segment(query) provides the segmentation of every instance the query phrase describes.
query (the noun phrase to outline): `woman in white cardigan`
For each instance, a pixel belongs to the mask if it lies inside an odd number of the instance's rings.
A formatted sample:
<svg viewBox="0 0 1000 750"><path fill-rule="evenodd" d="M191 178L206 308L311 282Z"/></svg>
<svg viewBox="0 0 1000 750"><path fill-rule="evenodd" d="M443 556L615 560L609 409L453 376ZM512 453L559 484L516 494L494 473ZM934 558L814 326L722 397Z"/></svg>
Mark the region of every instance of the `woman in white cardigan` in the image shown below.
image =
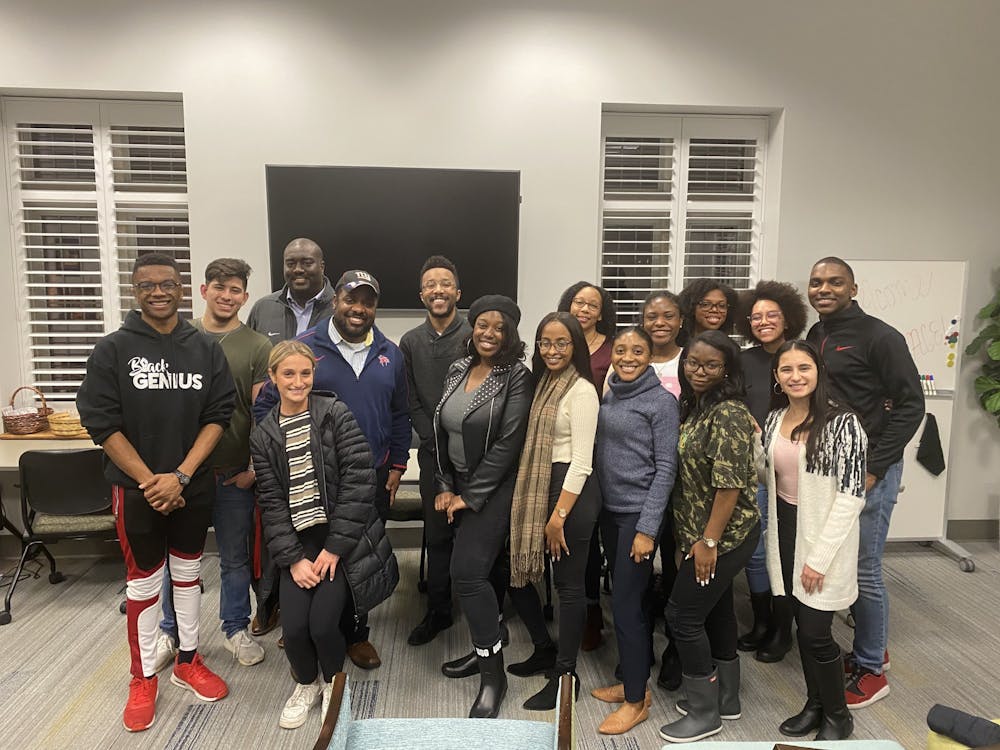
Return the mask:
<svg viewBox="0 0 1000 750"><path fill-rule="evenodd" d="M857 597L858 518L864 504L867 438L857 416L829 400L824 360L810 343L792 340L782 345L774 355L775 395L764 430L765 476L768 492L767 567L775 597L791 593L795 600L799 647L807 689L807 700L803 710L780 725L779 730L787 736L803 736L819 728L817 740L841 740L850 736L854 724L845 702L843 656L831 633L833 613L851 605Z"/></svg>

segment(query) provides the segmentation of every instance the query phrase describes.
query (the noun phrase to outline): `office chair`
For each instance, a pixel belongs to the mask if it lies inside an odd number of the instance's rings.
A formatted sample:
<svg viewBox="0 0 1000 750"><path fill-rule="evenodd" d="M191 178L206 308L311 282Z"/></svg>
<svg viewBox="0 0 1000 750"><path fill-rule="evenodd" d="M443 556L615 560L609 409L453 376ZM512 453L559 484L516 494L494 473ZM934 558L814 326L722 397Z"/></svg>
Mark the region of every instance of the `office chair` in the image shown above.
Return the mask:
<svg viewBox="0 0 1000 750"><path fill-rule="evenodd" d="M27 451L21 455L19 462L20 497L23 531L21 556L4 601L4 608L0 615L0 626L11 622L10 604L13 594L26 561L41 551L50 563L49 583L55 584L65 580L46 544L62 540L94 537L112 540L116 539L115 519L111 512L111 487L103 475L102 452L99 448L78 450Z"/></svg>

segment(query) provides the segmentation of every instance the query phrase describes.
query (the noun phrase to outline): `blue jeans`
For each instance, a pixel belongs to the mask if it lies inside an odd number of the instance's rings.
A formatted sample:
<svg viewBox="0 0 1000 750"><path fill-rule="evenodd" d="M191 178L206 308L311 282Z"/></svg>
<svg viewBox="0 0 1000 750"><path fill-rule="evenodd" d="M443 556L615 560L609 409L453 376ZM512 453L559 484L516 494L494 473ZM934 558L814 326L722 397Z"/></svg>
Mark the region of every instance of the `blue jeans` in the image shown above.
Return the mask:
<svg viewBox="0 0 1000 750"><path fill-rule="evenodd" d="M860 530L858 573L859 597L851 608L855 621L855 633L853 647L854 656L858 664L878 674L882 672L883 657L888 637L888 598L883 579L882 559L893 509L897 501L903 467L902 459L889 467L882 479L878 480L868 492L859 520Z"/></svg>
<svg viewBox="0 0 1000 750"><path fill-rule="evenodd" d="M767 570L765 546L765 535L768 524L768 501L767 488L765 484L759 484L756 496L757 503L760 510L760 519L761 530L760 539L750 559L746 565L746 575L749 589L751 593L766 593L771 591L770 582Z"/></svg>
<svg viewBox="0 0 1000 750"><path fill-rule="evenodd" d="M253 538L255 495L251 489L240 489L234 484L225 485L224 482L243 469L216 470L215 495L212 510L212 519L220 560L220 610L221 628L227 638L249 626L251 614L250 594L251 574L250 546ZM169 571L165 571L163 592L161 597L163 616L160 626L163 631L176 636L177 629L171 594L171 582Z"/></svg>

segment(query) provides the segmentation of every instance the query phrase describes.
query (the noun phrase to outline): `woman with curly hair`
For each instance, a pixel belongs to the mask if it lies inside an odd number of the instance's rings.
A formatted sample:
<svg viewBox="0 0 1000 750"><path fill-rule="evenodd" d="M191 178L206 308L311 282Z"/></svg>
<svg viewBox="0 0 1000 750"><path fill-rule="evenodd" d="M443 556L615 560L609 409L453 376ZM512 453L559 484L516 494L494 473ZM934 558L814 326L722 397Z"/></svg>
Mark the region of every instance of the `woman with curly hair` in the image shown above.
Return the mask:
<svg viewBox="0 0 1000 750"><path fill-rule="evenodd" d="M680 293L681 309L684 321L683 328L687 331L681 345L686 345L688 337L693 337L707 330L720 330L727 335L732 333L738 300L737 292L727 285L713 279L706 278L691 280Z"/></svg>
<svg viewBox="0 0 1000 750"><path fill-rule="evenodd" d="M763 427L768 414L774 382L771 357L785 342L799 338L807 323L807 307L799 291L791 284L771 280L759 282L756 287L741 294L736 322L736 331L755 344L740 353L747 392L746 403L759 428ZM762 515L762 538L746 569L754 620L752 628L740 638L738 645L742 651L757 651L756 660L769 663L780 661L791 648L792 603L789 596L772 598L766 563L764 536L767 526L767 488L762 484L758 486L757 499Z"/></svg>
<svg viewBox="0 0 1000 750"><path fill-rule="evenodd" d="M617 314L615 304L607 290L585 281L578 281L563 292L557 306L558 312L569 312L580 323L587 345L593 382L600 398L603 394L603 389L611 364L611 343L617 328ZM591 651L602 644L603 615L600 604L600 580L603 562L597 527L594 529L588 552L588 560L585 575L587 610L585 626L581 647L582 651Z"/></svg>

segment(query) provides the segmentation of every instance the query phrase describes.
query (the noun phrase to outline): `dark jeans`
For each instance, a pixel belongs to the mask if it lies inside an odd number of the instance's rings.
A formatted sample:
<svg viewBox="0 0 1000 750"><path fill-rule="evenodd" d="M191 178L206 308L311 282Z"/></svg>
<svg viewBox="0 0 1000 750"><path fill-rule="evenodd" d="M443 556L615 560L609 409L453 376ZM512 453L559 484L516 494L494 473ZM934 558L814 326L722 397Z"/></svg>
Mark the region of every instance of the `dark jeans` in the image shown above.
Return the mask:
<svg viewBox="0 0 1000 750"><path fill-rule="evenodd" d="M281 568L280 599L282 627L286 655L296 678L302 685L314 682L317 676L317 661L325 682L331 682L335 674L343 669L345 657L345 641L338 624L345 610L351 607L350 593L342 567L339 563L332 581L327 577L311 589L300 588L293 579L289 568ZM318 525L297 533L307 558L313 561L323 548L327 533L327 525Z"/></svg>
<svg viewBox="0 0 1000 750"><path fill-rule="evenodd" d="M428 592L428 610L450 617L452 608L450 565L454 541L453 528L447 523L447 515L435 510L434 505L436 494L435 479L436 461L433 451L428 447L421 446L418 451L419 479L419 488L423 509L427 567L426 577Z"/></svg>
<svg viewBox="0 0 1000 750"><path fill-rule="evenodd" d="M806 605L795 599L795 613L798 640L801 648L819 662L826 662L836 659L840 654L840 649L832 636L832 624L834 612L817 610ZM797 506L787 502L779 496L777 503L778 537L782 576L786 594L792 596L794 577L802 572L794 570L794 554L797 523Z"/></svg>
<svg viewBox="0 0 1000 750"><path fill-rule="evenodd" d="M586 607L584 580L587 558L582 552L588 548L600 509L600 495L596 479L592 475L585 484L565 522L563 532L570 554L563 553L558 561L552 560L552 577L559 599L559 629L556 667L559 673L576 672L576 661L582 639ZM532 583L520 588L509 588L510 596L536 647L546 645L550 639L544 619L542 605L536 588ZM552 465L548 505L549 516L558 501L569 463L557 463Z"/></svg>
<svg viewBox="0 0 1000 750"><path fill-rule="evenodd" d="M664 599L669 597L677 577L676 552L677 547L675 539L672 503L668 503L666 508L659 538L659 554L662 573L662 590ZM668 623L664 616L664 630L667 637L672 639ZM664 614L661 612L653 614Z"/></svg>
<svg viewBox="0 0 1000 750"><path fill-rule="evenodd" d="M368 640L370 636L370 629L368 625L368 615L366 613L360 617L352 616L345 616L342 621L342 631L347 644L352 645ZM390 467L388 462L375 469L375 506L384 525L387 520L389 508L389 493L386 487ZM281 621L284 623L284 616ZM353 610L353 602L351 606Z"/></svg>
<svg viewBox="0 0 1000 750"><path fill-rule="evenodd" d="M600 514L601 534L609 562L613 584L612 593L612 609L619 654L619 661L626 700L633 703L643 701L653 659L652 648L651 625L644 600L653 569L652 558L635 563L630 555L640 514L620 514L603 509Z"/></svg>
<svg viewBox="0 0 1000 750"><path fill-rule="evenodd" d="M500 641L499 623L500 613L497 587L501 593L506 589L509 573L506 546L510 521L511 500L516 477L512 474L496 489L479 512L468 509L459 511L454 517L455 538L451 561L451 576L461 609L469 624L470 633L474 646L481 648L491 648ZM459 475L456 479L456 494L461 495L465 478Z"/></svg>
<svg viewBox="0 0 1000 750"><path fill-rule="evenodd" d="M728 661L737 658L737 622L734 611L733 580L740 571L744 569L759 541L760 527L759 522L736 548L718 556L714 578L704 587L696 581L694 557L683 560L678 570L676 580L667 605L667 619L670 630L677 643L684 675L692 677L707 677L713 672L713 661Z"/></svg>
<svg viewBox="0 0 1000 750"><path fill-rule="evenodd" d="M603 568L605 556L602 550L600 535L600 525L598 522L593 529L589 543L585 573L585 593L587 604L599 604L601 589L601 575ZM598 498L598 506L603 508L603 501L599 481L593 480Z"/></svg>

